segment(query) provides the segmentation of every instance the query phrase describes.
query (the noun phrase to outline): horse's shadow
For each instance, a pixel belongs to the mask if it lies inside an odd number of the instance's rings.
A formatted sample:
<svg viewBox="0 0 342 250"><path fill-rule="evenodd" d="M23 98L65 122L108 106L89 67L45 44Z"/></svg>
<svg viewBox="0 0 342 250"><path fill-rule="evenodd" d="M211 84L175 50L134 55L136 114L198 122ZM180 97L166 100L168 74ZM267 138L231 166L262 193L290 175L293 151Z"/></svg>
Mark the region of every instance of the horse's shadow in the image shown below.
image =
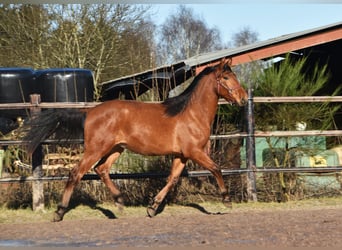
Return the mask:
<svg viewBox="0 0 342 250"><path fill-rule="evenodd" d="M195 203L191 203L187 204L184 206L194 208L205 214L212 214L212 213L208 211L203 207Z"/></svg>
<svg viewBox="0 0 342 250"><path fill-rule="evenodd" d="M227 213L218 212L212 213L214 212L210 212L203 207L195 203L191 203L187 204L184 206L194 208L205 214L210 215L223 215Z"/></svg>
<svg viewBox="0 0 342 250"><path fill-rule="evenodd" d="M117 219L117 217L111 210L107 209L104 208L98 205L98 201L89 196L85 197L80 198L71 200L67 210L66 213L70 212L69 211L74 209L81 205L87 206L91 208L91 209L98 210L109 219Z"/></svg>
<svg viewBox="0 0 342 250"><path fill-rule="evenodd" d="M78 199L71 199L67 210L66 213L70 212L69 211L74 209L81 205L87 206L91 208L92 209L97 210L99 211L109 219L115 219L119 218L111 211L112 210L106 209L98 205L98 201L97 201L89 195L83 194L82 196L77 198ZM222 215L226 213L216 212L214 213L207 210L202 206L198 204L194 203L189 203L184 205L186 206L184 207L190 207L196 209L202 213L204 214L211 215ZM157 209L156 214L161 214L164 210L167 204L168 203L164 200Z"/></svg>
<svg viewBox="0 0 342 250"><path fill-rule="evenodd" d="M223 212L210 212L203 207L198 204L194 203L189 203L184 205L186 207L190 207L199 210L201 213L209 215L223 215L227 213ZM156 214L157 215L163 212L167 203L165 200L164 200L157 209Z"/></svg>

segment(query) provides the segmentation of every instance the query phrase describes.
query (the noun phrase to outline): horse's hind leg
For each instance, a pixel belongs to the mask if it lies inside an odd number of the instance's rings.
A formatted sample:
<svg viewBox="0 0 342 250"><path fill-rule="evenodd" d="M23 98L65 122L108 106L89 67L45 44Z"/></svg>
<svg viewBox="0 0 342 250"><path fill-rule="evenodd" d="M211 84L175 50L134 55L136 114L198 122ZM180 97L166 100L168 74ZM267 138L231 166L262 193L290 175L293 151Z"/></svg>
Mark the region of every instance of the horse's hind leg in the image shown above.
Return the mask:
<svg viewBox="0 0 342 250"><path fill-rule="evenodd" d="M53 221L56 222L63 220L63 217L67 210L71 196L75 187L79 182L82 178L86 172L88 172L91 167L96 163L100 157L99 157L95 155L90 155L85 152L83 157L79 164L73 168L70 172L68 180L65 187L61 202L58 206L57 210L54 215Z"/></svg>
<svg viewBox="0 0 342 250"><path fill-rule="evenodd" d="M123 200L121 194L119 190L111 180L109 174L109 170L114 162L116 161L123 151L125 149L121 148L118 147L111 151L109 155L102 159L94 169L96 173L100 176L101 179L109 189L113 195L115 202L116 205L118 205L119 209L123 209Z"/></svg>
<svg viewBox="0 0 342 250"><path fill-rule="evenodd" d="M177 183L180 176L184 168L187 159L182 157L176 157L173 161L172 167L171 168L171 172L168 178L167 183L154 199L153 204L147 208L147 213L149 217L154 217L157 213L158 208L159 206L162 202L167 194L173 186Z"/></svg>

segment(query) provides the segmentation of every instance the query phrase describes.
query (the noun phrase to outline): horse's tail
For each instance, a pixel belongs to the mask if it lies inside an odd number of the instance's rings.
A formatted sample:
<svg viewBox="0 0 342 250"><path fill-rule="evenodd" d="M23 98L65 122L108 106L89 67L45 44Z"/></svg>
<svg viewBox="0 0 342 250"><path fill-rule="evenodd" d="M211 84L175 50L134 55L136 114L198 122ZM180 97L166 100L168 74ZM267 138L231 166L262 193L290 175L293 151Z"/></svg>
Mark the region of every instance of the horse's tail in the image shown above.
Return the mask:
<svg viewBox="0 0 342 250"><path fill-rule="evenodd" d="M32 154L39 144L50 137L53 133L56 139L72 139L79 138L83 137L84 120L85 120L86 113L83 111L75 109L53 109L49 110L46 110L26 122L23 127L25 135L23 140L27 142L27 153Z"/></svg>

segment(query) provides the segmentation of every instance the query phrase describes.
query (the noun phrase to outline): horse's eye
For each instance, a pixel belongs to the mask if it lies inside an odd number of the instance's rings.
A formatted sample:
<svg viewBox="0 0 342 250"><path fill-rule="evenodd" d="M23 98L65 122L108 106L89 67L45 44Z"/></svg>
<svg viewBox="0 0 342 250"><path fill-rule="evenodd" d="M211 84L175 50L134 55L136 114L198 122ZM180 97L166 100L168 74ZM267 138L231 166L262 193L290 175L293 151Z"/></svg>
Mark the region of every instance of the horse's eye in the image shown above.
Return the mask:
<svg viewBox="0 0 342 250"><path fill-rule="evenodd" d="M228 80L229 78L226 76L223 77L224 80Z"/></svg>

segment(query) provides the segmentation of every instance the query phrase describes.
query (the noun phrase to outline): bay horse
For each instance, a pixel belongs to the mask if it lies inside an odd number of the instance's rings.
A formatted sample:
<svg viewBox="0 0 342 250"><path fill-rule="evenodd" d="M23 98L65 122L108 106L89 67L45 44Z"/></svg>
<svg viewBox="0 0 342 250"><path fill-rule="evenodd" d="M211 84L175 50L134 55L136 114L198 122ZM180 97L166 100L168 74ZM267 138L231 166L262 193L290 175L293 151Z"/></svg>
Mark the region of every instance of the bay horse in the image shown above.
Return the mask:
<svg viewBox="0 0 342 250"><path fill-rule="evenodd" d="M210 171L216 179L222 198L223 203L228 206L232 205L220 169L208 155L206 151L206 146L209 140L211 126L217 111L219 97L223 97L230 103L236 103L240 106L247 104L247 94L245 90L240 84L236 76L231 69L231 58L225 58L213 66L209 66L196 76L187 89L178 96L167 99L160 103L148 103L131 100L115 100L107 101L87 110L65 109L47 110L29 121L30 129L25 138L28 143L28 152L32 153L39 144L59 129L70 130L83 129L84 139L84 154L78 165L71 170L64 191L62 198L54 214L53 221L61 221L68 208L69 201L75 187L86 173L93 167L96 172L112 193L116 203L123 206L123 201L119 190L110 178L109 171L111 167L125 149L143 155L173 155L174 157L166 185L162 189L155 197L152 204L147 209L147 214L151 217L155 216L158 208L171 188L176 184L183 170L188 159L189 159Z"/></svg>

